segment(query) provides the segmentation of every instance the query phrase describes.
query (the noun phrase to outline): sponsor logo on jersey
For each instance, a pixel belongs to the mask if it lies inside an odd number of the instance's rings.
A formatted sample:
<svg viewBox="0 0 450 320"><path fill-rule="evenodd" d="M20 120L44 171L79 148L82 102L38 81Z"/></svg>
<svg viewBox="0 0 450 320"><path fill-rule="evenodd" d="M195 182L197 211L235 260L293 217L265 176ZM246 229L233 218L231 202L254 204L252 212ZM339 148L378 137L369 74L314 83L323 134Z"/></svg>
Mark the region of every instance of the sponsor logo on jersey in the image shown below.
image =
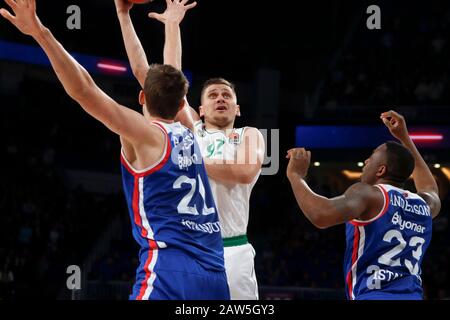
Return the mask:
<svg viewBox="0 0 450 320"><path fill-rule="evenodd" d="M220 225L218 221L214 222L210 222L199 224L194 221L184 219L181 221L182 225L183 225L192 230L210 234L215 233L219 233L221 230Z"/></svg>
<svg viewBox="0 0 450 320"><path fill-rule="evenodd" d="M427 228L422 225L406 220L402 219L401 215L396 212L393 216L391 221L393 225L398 225L401 231L402 230L407 229L416 232L421 233L423 234Z"/></svg>
<svg viewBox="0 0 450 320"><path fill-rule="evenodd" d="M230 134L229 139L229 143L234 144L238 144L240 140L240 135L238 133L234 132Z"/></svg>

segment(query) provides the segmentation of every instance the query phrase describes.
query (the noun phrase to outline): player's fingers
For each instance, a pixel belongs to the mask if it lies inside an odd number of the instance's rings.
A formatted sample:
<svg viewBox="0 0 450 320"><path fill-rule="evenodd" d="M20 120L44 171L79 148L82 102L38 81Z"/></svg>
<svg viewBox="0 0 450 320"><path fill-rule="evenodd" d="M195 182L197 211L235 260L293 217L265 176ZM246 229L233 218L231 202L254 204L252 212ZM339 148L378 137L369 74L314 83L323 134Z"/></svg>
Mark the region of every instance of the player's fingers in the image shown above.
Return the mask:
<svg viewBox="0 0 450 320"><path fill-rule="evenodd" d="M288 150L287 151L287 155L291 155L294 149L290 149Z"/></svg>
<svg viewBox="0 0 450 320"><path fill-rule="evenodd" d="M13 15L12 16L10 12L5 9L1 8L3 9L0 9L0 15L2 16L13 24L15 24L15 21L16 19Z"/></svg>
<svg viewBox="0 0 450 320"><path fill-rule="evenodd" d="M189 10L193 8L197 5L197 2L194 2L190 4L185 6L186 10Z"/></svg>
<svg viewBox="0 0 450 320"><path fill-rule="evenodd" d="M393 117L391 118L390 119L390 123L392 127L397 127L399 124L399 119Z"/></svg>
<svg viewBox="0 0 450 320"><path fill-rule="evenodd" d="M390 111L383 112L381 115L381 117L392 117L393 115L393 110L388 110Z"/></svg>
<svg viewBox="0 0 450 320"><path fill-rule="evenodd" d="M390 110L390 111L385 112L380 116L388 118L393 118L398 120L402 120L403 118L404 117L395 111L394 110Z"/></svg>
<svg viewBox="0 0 450 320"><path fill-rule="evenodd" d="M17 8L18 6L18 4L13 0L5 0L5 1L13 10Z"/></svg>
<svg viewBox="0 0 450 320"><path fill-rule="evenodd" d="M383 123L389 128L391 128L391 124L389 120L386 118L382 118Z"/></svg>
<svg viewBox="0 0 450 320"><path fill-rule="evenodd" d="M296 148L292 148L288 150L287 153L292 153L295 149Z"/></svg>
<svg viewBox="0 0 450 320"><path fill-rule="evenodd" d="M307 159L310 160L311 158L311 151L307 151Z"/></svg>
<svg viewBox="0 0 450 320"><path fill-rule="evenodd" d="M300 159L302 157L304 150L304 148L299 148L295 150L294 155L295 159Z"/></svg>
<svg viewBox="0 0 450 320"><path fill-rule="evenodd" d="M155 19L159 21L163 21L163 17L162 14L161 14L154 12L150 12L148 15L149 18Z"/></svg>

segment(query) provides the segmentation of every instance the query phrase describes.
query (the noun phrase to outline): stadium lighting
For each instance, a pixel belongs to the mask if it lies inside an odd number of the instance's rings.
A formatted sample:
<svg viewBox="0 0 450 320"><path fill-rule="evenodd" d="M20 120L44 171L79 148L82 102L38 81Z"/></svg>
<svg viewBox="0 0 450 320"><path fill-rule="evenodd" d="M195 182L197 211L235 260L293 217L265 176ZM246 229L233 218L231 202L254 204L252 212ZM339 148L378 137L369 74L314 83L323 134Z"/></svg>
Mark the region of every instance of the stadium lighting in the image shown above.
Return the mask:
<svg viewBox="0 0 450 320"><path fill-rule="evenodd" d="M441 170L447 178L450 182L450 169L445 167L442 167Z"/></svg>
<svg viewBox="0 0 450 320"><path fill-rule="evenodd" d="M119 64L115 64L103 62L99 62L98 64L97 62L97 67L101 70L109 72L113 72L122 73L127 72L127 67Z"/></svg>
<svg viewBox="0 0 450 320"><path fill-rule="evenodd" d="M342 174L345 176L349 179L354 180L354 179L358 179L360 178L362 173L360 172L352 171L348 170L344 170L343 169Z"/></svg>
<svg viewBox="0 0 450 320"><path fill-rule="evenodd" d="M423 142L430 141L439 141L443 140L443 135L441 134L410 134L411 139L414 141L419 141Z"/></svg>

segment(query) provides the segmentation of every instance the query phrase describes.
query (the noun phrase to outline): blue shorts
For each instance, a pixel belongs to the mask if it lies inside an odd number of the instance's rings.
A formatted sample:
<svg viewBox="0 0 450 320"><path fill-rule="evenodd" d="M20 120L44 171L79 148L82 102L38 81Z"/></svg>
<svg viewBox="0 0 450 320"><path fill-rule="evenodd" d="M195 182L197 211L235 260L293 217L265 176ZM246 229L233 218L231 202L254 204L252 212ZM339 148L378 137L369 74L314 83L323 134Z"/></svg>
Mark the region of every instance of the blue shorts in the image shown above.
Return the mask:
<svg viewBox="0 0 450 320"><path fill-rule="evenodd" d="M423 298L422 294L416 293L401 294L399 293L389 293L378 292L374 293L370 293L364 294L357 296L355 300L423 300Z"/></svg>
<svg viewBox="0 0 450 320"><path fill-rule="evenodd" d="M146 256L141 256L141 264L138 269L136 280L130 300L230 300L230 296L225 269L221 271L210 270L206 269L192 258L177 250L163 249L158 251L158 257L157 262L153 265L147 261L153 261Z"/></svg>

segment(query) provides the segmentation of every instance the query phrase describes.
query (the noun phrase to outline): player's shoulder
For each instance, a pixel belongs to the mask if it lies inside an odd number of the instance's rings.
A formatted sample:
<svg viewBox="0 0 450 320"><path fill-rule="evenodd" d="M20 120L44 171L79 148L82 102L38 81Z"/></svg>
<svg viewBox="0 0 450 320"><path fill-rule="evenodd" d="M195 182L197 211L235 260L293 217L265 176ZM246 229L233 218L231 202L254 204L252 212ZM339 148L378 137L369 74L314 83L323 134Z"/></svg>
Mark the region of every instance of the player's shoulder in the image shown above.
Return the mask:
<svg viewBox="0 0 450 320"><path fill-rule="evenodd" d="M429 206L433 218L435 218L440 213L441 207L441 201L438 194L437 193L433 191L428 191L430 192L421 192L417 194L417 195L421 197L425 203Z"/></svg>
<svg viewBox="0 0 450 320"><path fill-rule="evenodd" d="M363 182L358 182L353 184L347 189L345 193L346 195L355 196L361 197L366 199L367 200L373 199L374 200L382 199L382 190L380 190L380 188L375 185L368 184Z"/></svg>
<svg viewBox="0 0 450 320"><path fill-rule="evenodd" d="M183 122L177 121L179 122L175 122L175 125L179 127L180 129L180 131L184 131L193 132L195 131L182 123Z"/></svg>
<svg viewBox="0 0 450 320"><path fill-rule="evenodd" d="M238 127L240 128L235 127L234 130L252 131L260 131L257 128L249 126L244 126L242 127Z"/></svg>
<svg viewBox="0 0 450 320"><path fill-rule="evenodd" d="M198 134L201 134L206 132L206 130L204 122L200 119L200 120L194 122L193 127L193 131Z"/></svg>
<svg viewBox="0 0 450 320"><path fill-rule="evenodd" d="M239 128L237 128L233 129L237 132L241 132L239 133L243 136L254 137L262 138L263 136L261 132L258 128L247 126Z"/></svg>

